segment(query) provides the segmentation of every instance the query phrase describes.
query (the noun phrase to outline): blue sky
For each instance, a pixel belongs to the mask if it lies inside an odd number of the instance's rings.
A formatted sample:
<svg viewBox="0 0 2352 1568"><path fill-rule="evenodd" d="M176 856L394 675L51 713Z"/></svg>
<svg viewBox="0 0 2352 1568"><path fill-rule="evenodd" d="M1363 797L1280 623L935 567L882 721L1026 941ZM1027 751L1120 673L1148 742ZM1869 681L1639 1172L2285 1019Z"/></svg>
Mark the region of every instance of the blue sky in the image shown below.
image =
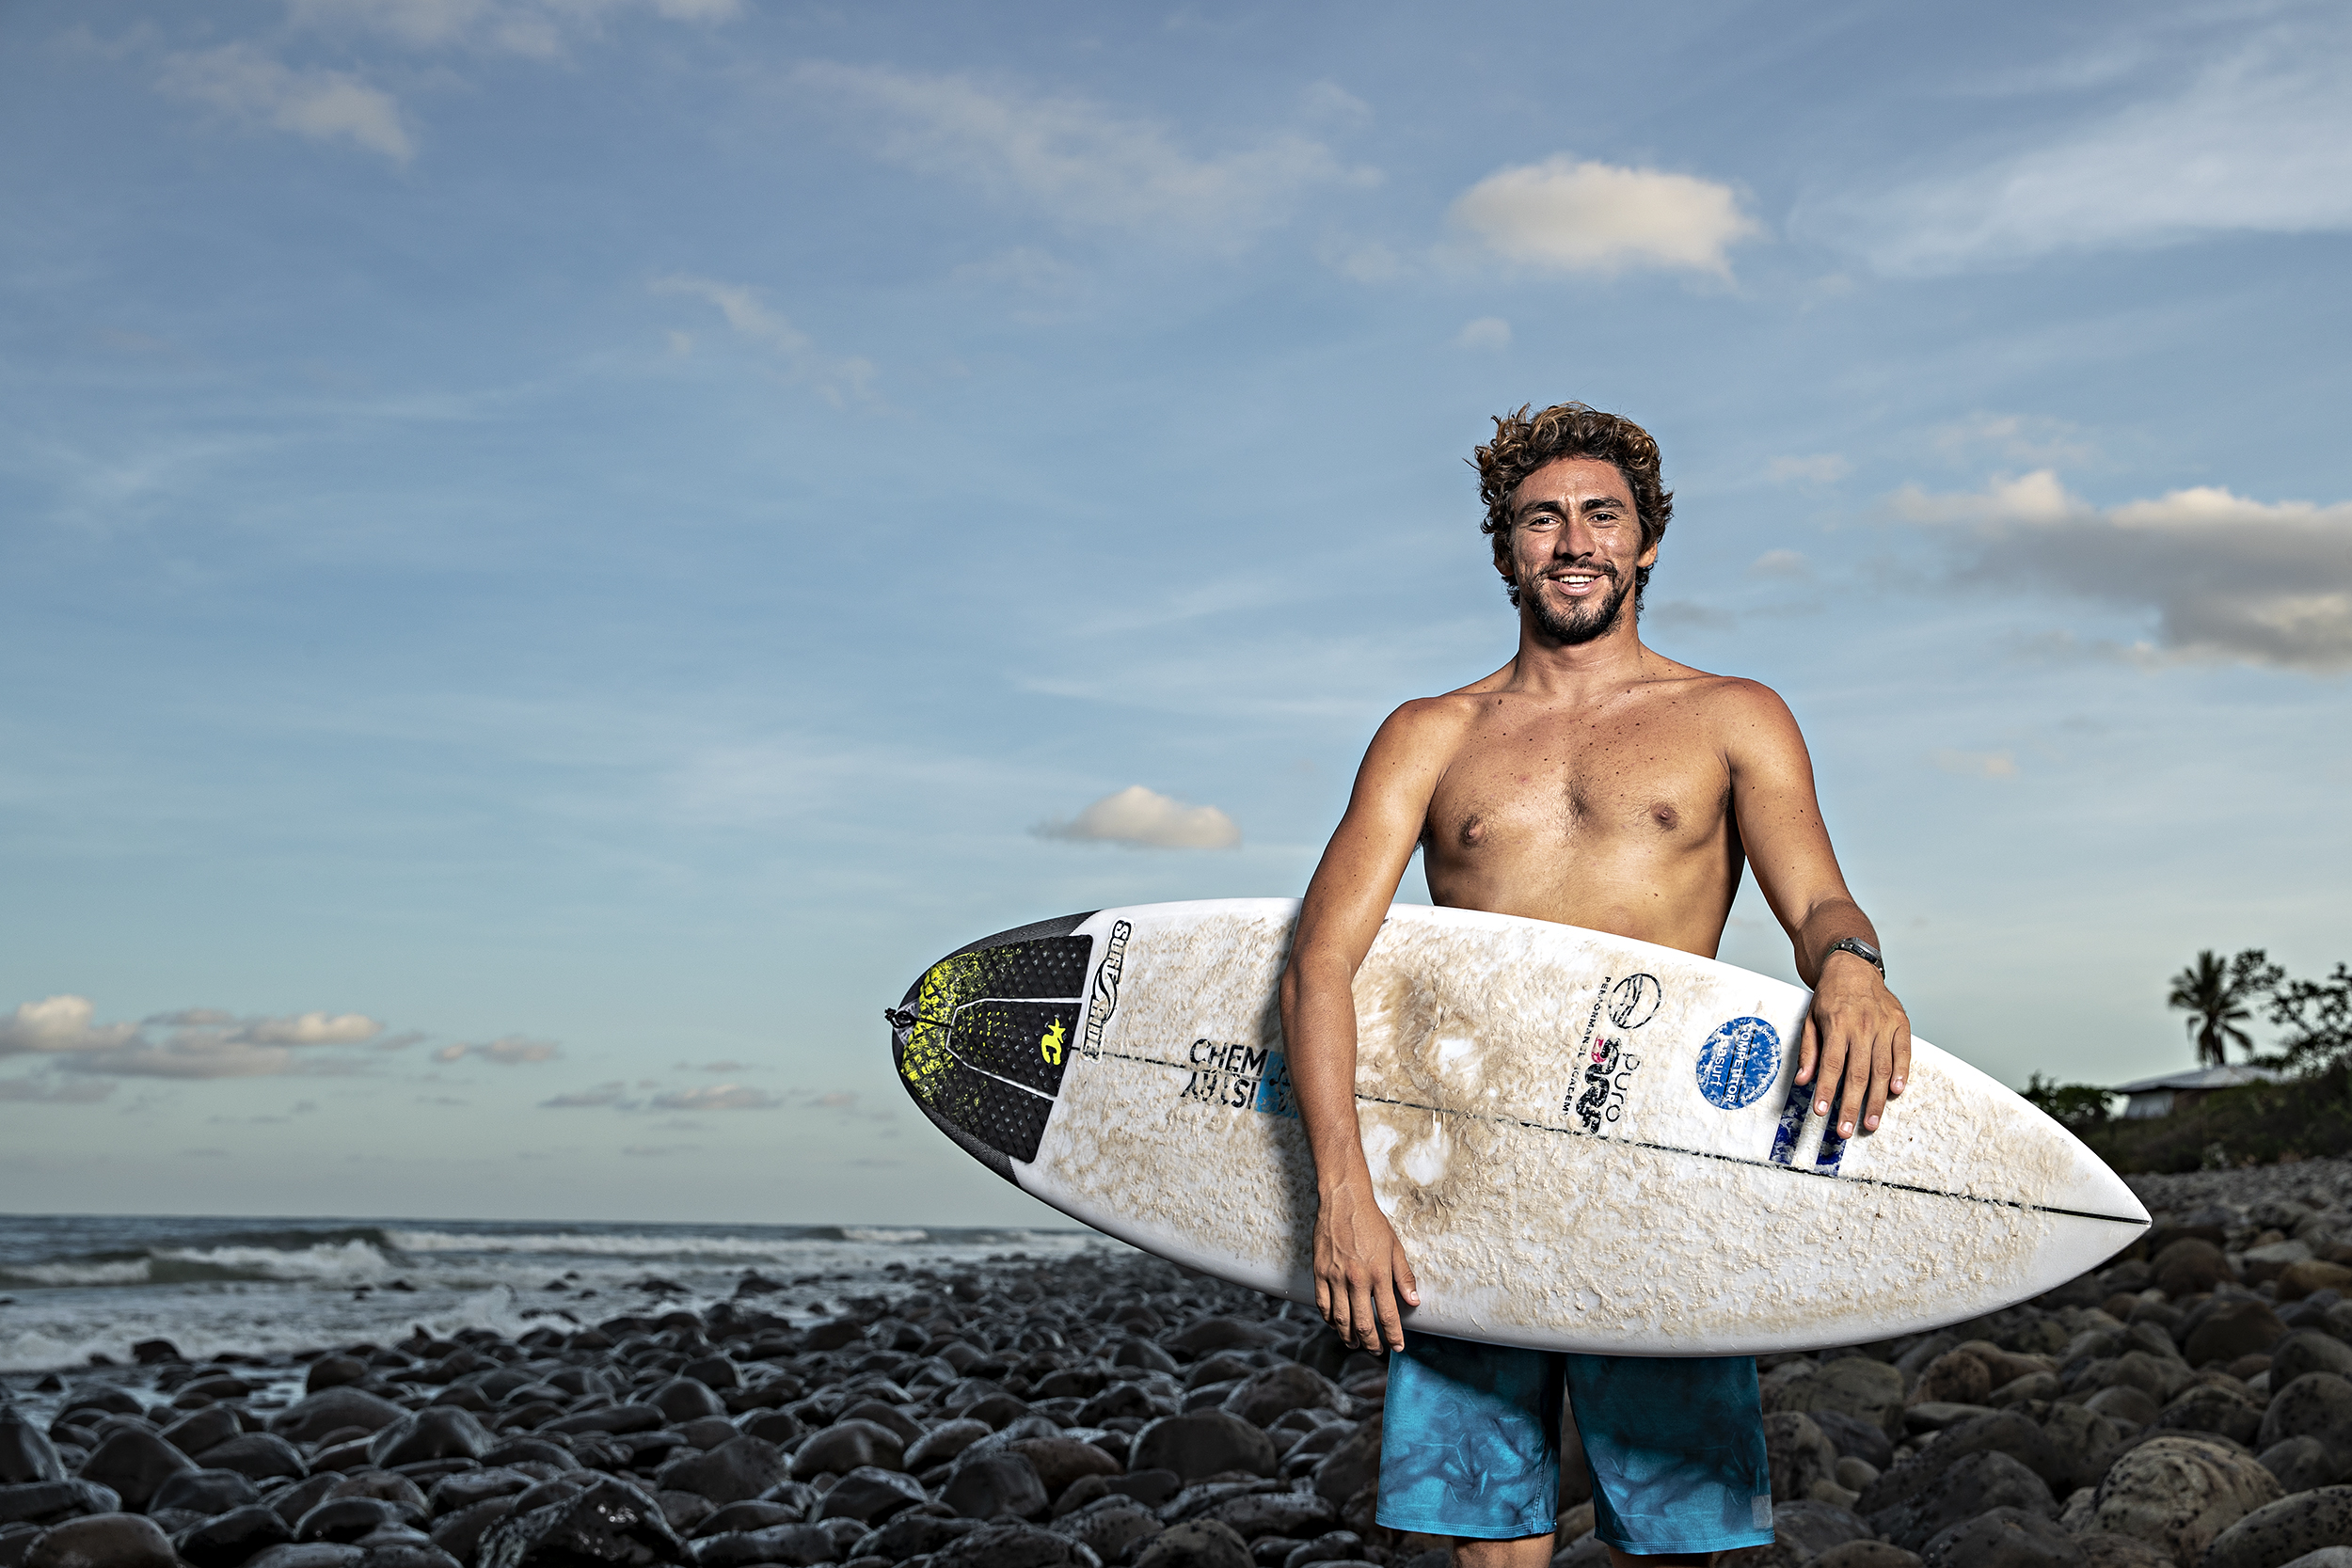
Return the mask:
<svg viewBox="0 0 2352 1568"><path fill-rule="evenodd" d="M924 1126L892 1084L879 1013L926 962L974 935L1075 908L1301 890L1370 732L1395 703L1486 674L1512 647L1465 458L1497 411L1577 397L1647 423L1678 497L1645 629L1671 656L1772 683L1806 727L1834 834L1921 1033L1995 1073L2119 1081L2190 1062L2164 982L2201 947L2263 946L2301 974L2352 954L2345 672L2352 667L2352 480L2344 446L2352 183L2352 21L2329 5L1485 7L796 7L733 0L312 0L188 7L94 2L0 9L0 1185L11 1209L942 1222L1039 1217ZM1723 957L1785 975L1787 943L1749 893Z"/></svg>

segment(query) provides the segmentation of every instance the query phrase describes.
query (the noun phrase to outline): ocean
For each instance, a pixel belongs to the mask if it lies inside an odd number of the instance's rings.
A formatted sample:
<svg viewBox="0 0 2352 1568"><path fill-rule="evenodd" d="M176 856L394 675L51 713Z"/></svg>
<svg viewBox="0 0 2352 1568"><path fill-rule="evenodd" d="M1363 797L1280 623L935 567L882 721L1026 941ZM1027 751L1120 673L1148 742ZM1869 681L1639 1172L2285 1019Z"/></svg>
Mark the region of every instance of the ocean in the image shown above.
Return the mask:
<svg viewBox="0 0 2352 1568"><path fill-rule="evenodd" d="M361 1341L390 1343L421 1325L438 1338L470 1325L515 1336L546 1320L587 1323L657 1304L698 1308L733 1294L748 1272L788 1288L761 1295L760 1306L800 1323L832 1314L850 1297L887 1292L903 1271L968 1264L1019 1254L1048 1260L1095 1246L1124 1254L1126 1247L1084 1228L1051 1229L152 1216L0 1215L0 1373L90 1366L93 1355L129 1364L136 1341L167 1338L190 1359L232 1353L262 1356Z"/></svg>

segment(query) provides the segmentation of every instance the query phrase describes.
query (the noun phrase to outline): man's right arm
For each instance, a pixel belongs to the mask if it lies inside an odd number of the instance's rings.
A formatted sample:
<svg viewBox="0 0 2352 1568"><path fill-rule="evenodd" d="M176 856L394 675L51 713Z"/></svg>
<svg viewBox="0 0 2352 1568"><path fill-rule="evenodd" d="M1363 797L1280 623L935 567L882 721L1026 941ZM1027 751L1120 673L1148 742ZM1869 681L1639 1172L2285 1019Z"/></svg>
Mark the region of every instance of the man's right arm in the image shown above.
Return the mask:
<svg viewBox="0 0 2352 1568"><path fill-rule="evenodd" d="M1354 1099L1357 1042L1352 980L1377 934L1421 833L1445 757L1446 713L1436 702L1416 702L1395 711L1375 735L1358 775L1349 805L1309 886L1279 990L1290 1072L1316 1167L1319 1204L1312 1243L1317 1307L1346 1344L1369 1350L1403 1348L1400 1299L1418 1305L1414 1275L1391 1226L1375 1202Z"/></svg>

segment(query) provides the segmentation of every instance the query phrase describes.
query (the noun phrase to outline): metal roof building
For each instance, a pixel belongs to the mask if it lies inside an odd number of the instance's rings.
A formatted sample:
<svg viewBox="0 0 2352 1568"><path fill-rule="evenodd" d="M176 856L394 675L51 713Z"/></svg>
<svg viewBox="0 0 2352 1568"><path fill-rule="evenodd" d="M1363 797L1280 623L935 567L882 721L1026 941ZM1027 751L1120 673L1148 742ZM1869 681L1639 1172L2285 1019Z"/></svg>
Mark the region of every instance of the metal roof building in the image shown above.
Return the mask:
<svg viewBox="0 0 2352 1568"><path fill-rule="evenodd" d="M2245 1065L2235 1065L2184 1070L2117 1086L2114 1092L2129 1096L2124 1119L2153 1118L2189 1108L2207 1092L2258 1083L2282 1082L2288 1075L2273 1069Z"/></svg>

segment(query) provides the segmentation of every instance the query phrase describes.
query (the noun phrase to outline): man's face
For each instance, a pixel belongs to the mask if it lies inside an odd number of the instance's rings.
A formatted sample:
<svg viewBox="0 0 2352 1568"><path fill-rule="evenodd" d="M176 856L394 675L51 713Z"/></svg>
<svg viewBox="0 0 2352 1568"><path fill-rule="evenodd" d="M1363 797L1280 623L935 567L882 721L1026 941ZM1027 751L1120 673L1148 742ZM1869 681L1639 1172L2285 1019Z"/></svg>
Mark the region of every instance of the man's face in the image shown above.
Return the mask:
<svg viewBox="0 0 2352 1568"><path fill-rule="evenodd" d="M1657 547L1642 548L1642 533L1629 483L1614 464L1594 458L1565 458L1549 463L1523 481L1513 496L1509 578L1518 585L1538 628L1554 642L1577 645L1598 638L1612 629L1635 584L1635 570L1654 564Z"/></svg>

